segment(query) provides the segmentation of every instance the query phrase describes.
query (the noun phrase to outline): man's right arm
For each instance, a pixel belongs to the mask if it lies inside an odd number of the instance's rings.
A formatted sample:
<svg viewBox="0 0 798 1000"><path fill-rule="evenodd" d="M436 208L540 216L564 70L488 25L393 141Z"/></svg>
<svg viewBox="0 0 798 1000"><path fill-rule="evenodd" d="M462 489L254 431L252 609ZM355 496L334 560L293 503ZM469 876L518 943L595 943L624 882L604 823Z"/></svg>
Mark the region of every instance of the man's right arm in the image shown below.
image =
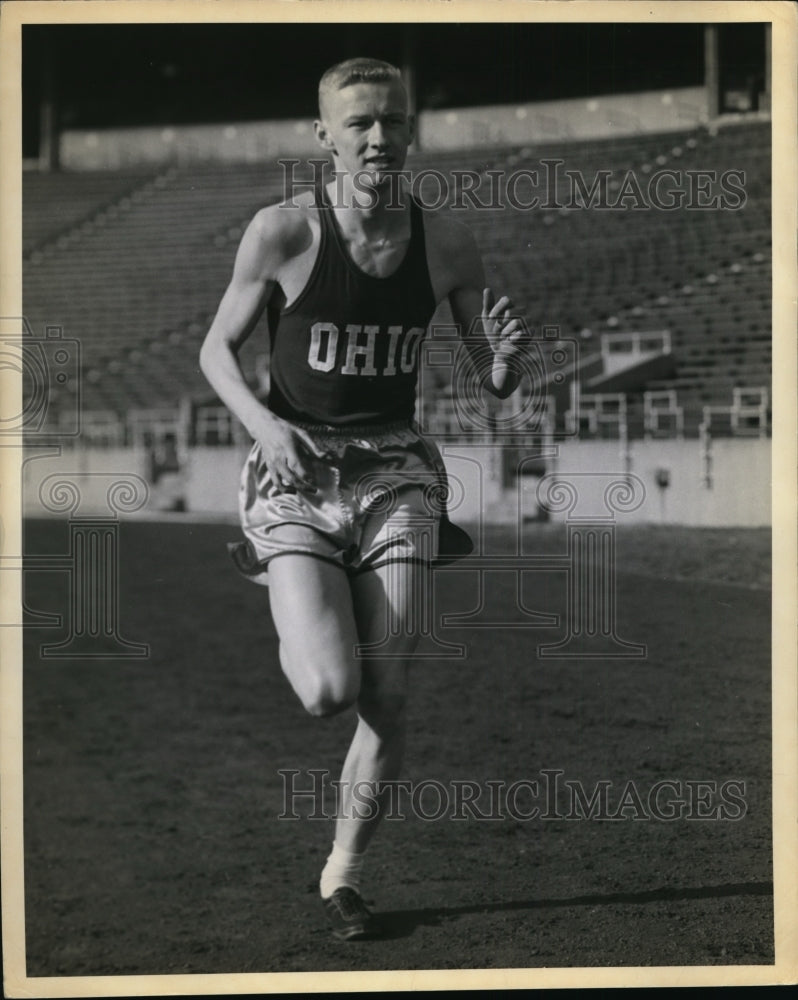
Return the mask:
<svg viewBox="0 0 798 1000"><path fill-rule="evenodd" d="M238 361L238 351L251 334L274 287L279 265L279 246L279 240L269 234L267 211L255 216L245 232L237 253L232 277L201 348L199 359L201 369L222 400L255 438L262 418L261 412L264 408L247 386Z"/></svg>
<svg viewBox="0 0 798 1000"><path fill-rule="evenodd" d="M296 242L296 234L286 231L287 224L296 225L296 214L282 213L274 206L258 213L245 231L237 253L232 277L201 348L199 359L201 370L224 403L261 445L266 463L274 480L301 489L312 489L302 461L300 435L268 410L257 398L246 383L238 359L238 352L253 330L277 282L280 270L291 254L291 245Z"/></svg>

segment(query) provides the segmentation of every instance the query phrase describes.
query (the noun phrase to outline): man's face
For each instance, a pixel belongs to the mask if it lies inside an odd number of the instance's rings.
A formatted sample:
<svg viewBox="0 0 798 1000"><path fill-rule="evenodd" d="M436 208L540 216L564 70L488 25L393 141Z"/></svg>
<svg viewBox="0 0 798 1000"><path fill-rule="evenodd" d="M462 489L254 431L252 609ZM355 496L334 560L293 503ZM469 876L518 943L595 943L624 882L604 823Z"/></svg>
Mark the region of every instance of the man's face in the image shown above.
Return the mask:
<svg viewBox="0 0 798 1000"><path fill-rule="evenodd" d="M321 144L333 152L339 168L351 174L362 172L375 186L388 180L387 174L403 169L408 146L413 137L413 122L407 111L407 99L403 86L395 81L371 83L355 83L326 95L322 110L322 119L316 122L316 134Z"/></svg>

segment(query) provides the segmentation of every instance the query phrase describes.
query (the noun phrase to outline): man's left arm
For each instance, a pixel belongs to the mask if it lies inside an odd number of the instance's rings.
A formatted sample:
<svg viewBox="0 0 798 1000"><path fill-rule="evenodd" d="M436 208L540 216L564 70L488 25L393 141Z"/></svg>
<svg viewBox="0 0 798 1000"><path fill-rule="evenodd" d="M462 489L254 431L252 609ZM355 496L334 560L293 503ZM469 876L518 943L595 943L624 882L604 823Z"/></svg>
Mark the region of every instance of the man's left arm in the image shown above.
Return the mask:
<svg viewBox="0 0 798 1000"><path fill-rule="evenodd" d="M521 361L524 348L524 341L528 339L527 328L523 318L513 314L513 301L506 295L496 300L491 289L485 287L484 267L473 236L468 232L467 238L461 240L453 257L454 285L448 296L454 320L459 328L472 361L485 388L498 398L505 398L517 389L523 371Z"/></svg>

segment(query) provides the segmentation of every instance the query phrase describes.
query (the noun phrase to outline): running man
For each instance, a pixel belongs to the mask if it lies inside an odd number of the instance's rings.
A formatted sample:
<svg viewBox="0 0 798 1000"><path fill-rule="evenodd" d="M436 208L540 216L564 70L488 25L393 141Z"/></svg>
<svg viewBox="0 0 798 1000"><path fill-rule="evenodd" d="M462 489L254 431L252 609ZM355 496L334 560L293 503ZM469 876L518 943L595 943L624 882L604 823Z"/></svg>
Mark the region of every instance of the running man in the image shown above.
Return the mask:
<svg viewBox="0 0 798 1000"><path fill-rule="evenodd" d="M447 299L487 390L503 399L517 388L525 328L505 296L494 302L473 236L460 222L421 209L400 177L414 128L399 70L385 62L358 57L330 68L320 80L316 139L333 160L335 179L258 211L242 238L231 279L201 350L200 366L219 396L255 440L241 477L240 506L245 542L230 549L239 569L257 582L268 583L271 611L279 638L281 667L308 713L326 717L356 705L357 727L343 767L333 845L320 879L320 893L335 936L347 940L375 936L379 924L360 896L361 868L383 804L377 791L375 816L353 807L352 784L373 788L398 777L404 750L408 661L419 639L410 623L432 557L463 554L462 534L429 502L430 487L446 481L438 448L421 438L413 425L419 344L438 304ZM265 308L270 332L270 393L265 407L247 387L237 356ZM370 658L363 645L379 646L379 655Z"/></svg>

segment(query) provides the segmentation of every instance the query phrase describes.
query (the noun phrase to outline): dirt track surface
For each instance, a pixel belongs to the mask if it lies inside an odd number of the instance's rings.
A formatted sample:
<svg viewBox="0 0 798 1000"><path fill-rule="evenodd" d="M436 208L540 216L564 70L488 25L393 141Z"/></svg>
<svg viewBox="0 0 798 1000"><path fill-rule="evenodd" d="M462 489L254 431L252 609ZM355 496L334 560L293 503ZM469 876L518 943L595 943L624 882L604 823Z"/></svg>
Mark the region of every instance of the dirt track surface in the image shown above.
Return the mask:
<svg viewBox="0 0 798 1000"><path fill-rule="evenodd" d="M461 628L445 636L468 646L466 659L418 661L413 667L406 779L473 782L542 780L547 770L589 792L606 781L613 813L629 780L643 799L644 816L634 804L615 819L570 819L567 784L550 818L451 819L386 820L368 855L366 895L386 917L384 940L344 945L330 939L318 900L317 879L331 840L331 822L306 818L313 804L297 800L298 820L283 819L284 770L330 769L336 778L354 725L351 713L325 721L307 717L280 672L265 591L235 576L224 547L238 532L225 526L124 524L121 533L121 634L152 647L145 660L41 660L39 645L64 637L58 629L28 629L24 678L26 883L28 974L34 976L405 969L771 964L773 960L770 769L770 655L769 532L646 528L618 531L618 636L648 647L643 659L541 659L536 645L560 638L562 630ZM655 818L645 796L664 778L674 781L684 797L701 795L689 782L714 782L706 808L714 818ZM524 577L524 606L563 615L564 575L549 572ZM65 612L64 576L38 572L28 577L27 604L35 610ZM32 522L27 529L26 552L64 552L68 543L64 523ZM447 572L439 596L441 610L461 610L475 603L474 577ZM529 526L529 552L562 552L562 528ZM514 579L496 573L489 590L491 607L514 607ZM743 783L736 811L717 792L729 780ZM530 810L532 798L519 795L519 810ZM496 551L509 541L497 533Z"/></svg>

